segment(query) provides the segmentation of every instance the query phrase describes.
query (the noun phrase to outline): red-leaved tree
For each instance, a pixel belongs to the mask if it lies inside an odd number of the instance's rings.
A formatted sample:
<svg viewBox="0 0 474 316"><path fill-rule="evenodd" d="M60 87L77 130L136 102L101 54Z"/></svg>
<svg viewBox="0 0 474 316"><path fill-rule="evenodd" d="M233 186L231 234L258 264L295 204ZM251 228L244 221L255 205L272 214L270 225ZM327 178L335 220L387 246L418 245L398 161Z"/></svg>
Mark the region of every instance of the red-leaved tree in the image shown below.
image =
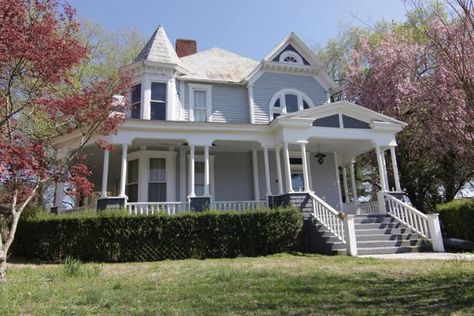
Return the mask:
<svg viewBox="0 0 474 316"><path fill-rule="evenodd" d="M58 180L69 182L75 194L87 194L91 192L92 186L87 179L89 172L84 164L81 164L81 149L97 135L106 135L116 132L118 127L124 120L123 112L125 104L112 101L115 94L123 94L128 87L127 80L114 78L101 81L89 81L79 82L72 80L79 64L88 58L89 50L78 38L79 25L76 20L74 10L68 5L56 0L0 0L0 229L0 280L6 280L6 263L9 250L14 238L19 219L24 209L37 193L39 188ZM70 146L68 157L58 156L53 145L56 138L75 132L79 140Z"/></svg>

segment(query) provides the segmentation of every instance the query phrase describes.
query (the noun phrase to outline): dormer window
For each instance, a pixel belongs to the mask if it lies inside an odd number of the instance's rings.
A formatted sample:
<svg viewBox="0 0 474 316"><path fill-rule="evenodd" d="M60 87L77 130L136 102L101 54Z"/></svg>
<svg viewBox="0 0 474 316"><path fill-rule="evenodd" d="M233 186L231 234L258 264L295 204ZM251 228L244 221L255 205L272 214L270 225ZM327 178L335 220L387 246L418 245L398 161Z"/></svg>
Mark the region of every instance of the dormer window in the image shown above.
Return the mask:
<svg viewBox="0 0 474 316"><path fill-rule="evenodd" d="M276 93L273 97L270 104L270 119L274 119L282 114L290 113L309 108L313 106L311 100L308 96L301 92L297 90L291 89L285 89Z"/></svg>
<svg viewBox="0 0 474 316"><path fill-rule="evenodd" d="M280 55L279 60L279 62L282 63L294 64L299 65L303 65L303 60L301 56L297 53L292 51L285 51Z"/></svg>

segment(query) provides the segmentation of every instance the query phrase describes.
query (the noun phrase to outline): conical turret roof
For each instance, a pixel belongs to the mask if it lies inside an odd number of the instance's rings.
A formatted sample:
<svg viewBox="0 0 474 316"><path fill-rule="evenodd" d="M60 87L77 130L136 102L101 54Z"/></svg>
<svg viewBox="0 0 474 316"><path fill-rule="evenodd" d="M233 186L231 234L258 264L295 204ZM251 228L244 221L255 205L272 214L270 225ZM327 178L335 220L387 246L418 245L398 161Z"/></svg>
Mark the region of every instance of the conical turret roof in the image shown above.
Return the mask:
<svg viewBox="0 0 474 316"><path fill-rule="evenodd" d="M179 59L163 27L160 24L151 37L138 55L133 62L146 61L150 61L164 63L175 64L179 64Z"/></svg>

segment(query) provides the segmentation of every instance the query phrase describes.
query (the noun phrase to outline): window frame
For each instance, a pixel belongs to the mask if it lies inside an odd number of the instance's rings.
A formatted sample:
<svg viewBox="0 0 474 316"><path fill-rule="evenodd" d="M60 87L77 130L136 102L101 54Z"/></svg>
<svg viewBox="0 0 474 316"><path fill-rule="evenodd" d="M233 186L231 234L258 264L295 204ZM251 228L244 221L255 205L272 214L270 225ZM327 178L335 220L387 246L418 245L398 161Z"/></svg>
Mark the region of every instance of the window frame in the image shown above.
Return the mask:
<svg viewBox="0 0 474 316"><path fill-rule="evenodd" d="M279 115L287 114L286 100L285 96L290 94L297 95L298 111L304 110L304 103L308 104L308 108L315 107L310 97L303 92L295 89L282 89L274 94L269 104L269 120L271 121L276 118L274 115L281 116ZM274 105L277 101L279 99L279 107L274 107ZM295 112L290 112L293 113Z"/></svg>
<svg viewBox="0 0 474 316"><path fill-rule="evenodd" d="M148 202L152 202L154 201L150 201L150 184L164 184L165 186L165 201L157 201L160 202L167 202L166 200L168 182L167 163L167 158L165 157L156 157L150 156L146 159L148 159L148 178L147 187L148 193L147 191L148 199L147 197ZM151 160L153 159L162 159L164 162L164 180L156 180L156 181L151 179Z"/></svg>
<svg viewBox="0 0 474 316"><path fill-rule="evenodd" d="M143 101L143 86L142 82L137 82L131 86L129 97L130 107L129 113L130 113L129 117L132 119L141 119L142 117L143 109L142 99ZM136 86L140 86L140 89L139 98L137 102L133 102L133 97L132 99L133 93L133 88L138 87ZM138 117L132 117L133 110L133 106L135 105L138 104L139 106L139 110Z"/></svg>
<svg viewBox="0 0 474 316"><path fill-rule="evenodd" d="M127 161L127 165L126 184L126 193L128 197L129 193L128 195L129 190L129 186L134 185L138 186L137 187L137 201L129 201L132 202L138 202L139 198L139 189L140 169L140 159L138 158L134 158L136 159L128 159ZM137 177L136 181L132 182L129 182L130 172L130 163L134 161L138 162L137 163Z"/></svg>
<svg viewBox="0 0 474 316"><path fill-rule="evenodd" d="M152 80L151 82L150 80L150 98L149 102L150 114L150 120L164 121L167 120L168 114L168 97L169 99L168 92L168 83L169 82L165 81ZM153 93L153 85L154 83L164 85L165 89L164 88L165 94L165 100L156 100L152 99ZM165 111L165 115L163 119L156 119L152 118L152 103L158 103L163 106L164 106Z"/></svg>
<svg viewBox="0 0 474 316"><path fill-rule="evenodd" d="M189 116L189 121L202 122L212 122L212 85L208 85L200 84L189 83L189 107L190 111ZM204 91L206 95L206 121L196 121L195 116L195 91ZM197 108L202 110L205 108Z"/></svg>

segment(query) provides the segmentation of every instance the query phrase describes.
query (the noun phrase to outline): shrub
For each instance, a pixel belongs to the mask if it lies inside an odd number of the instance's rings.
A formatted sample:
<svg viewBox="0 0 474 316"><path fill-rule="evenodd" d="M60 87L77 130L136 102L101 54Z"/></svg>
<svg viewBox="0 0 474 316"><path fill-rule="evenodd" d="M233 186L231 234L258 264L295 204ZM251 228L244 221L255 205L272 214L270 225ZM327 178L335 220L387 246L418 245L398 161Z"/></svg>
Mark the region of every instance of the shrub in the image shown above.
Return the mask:
<svg viewBox="0 0 474 316"><path fill-rule="evenodd" d="M37 259L54 262L58 262L69 256L86 261L104 261L109 262L196 258L211 258L265 255L289 250L294 244L302 223L301 216L297 209L282 209L280 210L263 210L248 212L206 212L177 215L131 216L120 212L100 215L58 216L45 216L24 219L19 225L16 240L13 246L13 255L31 259Z"/></svg>
<svg viewBox="0 0 474 316"><path fill-rule="evenodd" d="M465 199L461 200L457 200L444 204L438 205L437 210L439 212L443 231L447 236L467 240L474 242L474 200L470 199Z"/></svg>

